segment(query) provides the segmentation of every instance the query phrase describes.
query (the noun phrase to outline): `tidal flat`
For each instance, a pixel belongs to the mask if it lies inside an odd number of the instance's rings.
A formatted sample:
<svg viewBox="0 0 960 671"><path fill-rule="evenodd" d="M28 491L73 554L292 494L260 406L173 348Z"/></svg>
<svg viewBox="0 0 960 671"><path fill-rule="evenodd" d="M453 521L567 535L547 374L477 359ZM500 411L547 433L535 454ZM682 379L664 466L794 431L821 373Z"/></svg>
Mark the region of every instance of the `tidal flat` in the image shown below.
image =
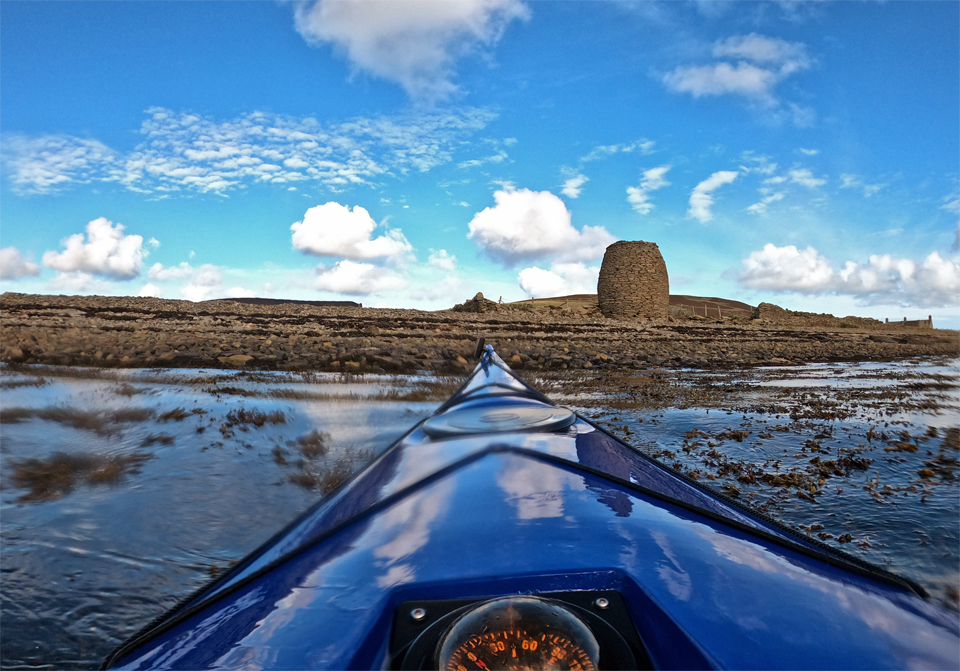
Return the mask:
<svg viewBox="0 0 960 671"><path fill-rule="evenodd" d="M96 668L114 646L244 556L377 455L447 398L462 383L462 376L344 374L196 369L110 369L22 365L0 367L0 512L2 668ZM956 609L960 584L960 491L957 478L960 453L960 359L926 358L895 362L784 366L715 371L672 369L522 372L526 381L661 462L724 493L746 501L804 533L919 582L939 604Z"/></svg>

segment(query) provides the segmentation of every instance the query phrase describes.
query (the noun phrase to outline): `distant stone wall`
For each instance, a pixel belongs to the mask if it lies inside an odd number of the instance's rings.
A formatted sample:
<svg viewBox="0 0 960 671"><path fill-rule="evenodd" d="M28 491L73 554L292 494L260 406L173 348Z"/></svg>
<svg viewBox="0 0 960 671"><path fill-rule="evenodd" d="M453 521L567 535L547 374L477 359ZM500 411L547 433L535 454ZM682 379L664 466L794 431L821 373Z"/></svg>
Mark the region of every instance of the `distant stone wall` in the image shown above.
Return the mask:
<svg viewBox="0 0 960 671"><path fill-rule="evenodd" d="M765 321L773 324L797 326L814 326L840 328L865 328L870 329L884 326L881 322L875 319L851 316L840 318L830 314L802 312L788 310L776 305L767 303L760 303L754 311L751 318Z"/></svg>
<svg viewBox="0 0 960 671"><path fill-rule="evenodd" d="M605 252L598 280L598 301L602 314L607 317L624 319L635 318L666 318L669 313L669 281L666 265L657 244L643 241L621 241L608 246Z"/></svg>

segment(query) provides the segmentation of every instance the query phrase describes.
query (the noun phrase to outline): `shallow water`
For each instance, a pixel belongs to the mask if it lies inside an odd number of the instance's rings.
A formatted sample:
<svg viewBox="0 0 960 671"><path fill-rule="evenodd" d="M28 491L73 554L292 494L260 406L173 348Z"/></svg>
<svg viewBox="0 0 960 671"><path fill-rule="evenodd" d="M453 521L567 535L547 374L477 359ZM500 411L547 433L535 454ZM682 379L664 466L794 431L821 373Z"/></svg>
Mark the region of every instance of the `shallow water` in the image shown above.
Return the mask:
<svg viewBox="0 0 960 671"><path fill-rule="evenodd" d="M309 375L193 370L96 371L34 367L24 372L0 368L0 458L2 462L0 584L3 668L95 668L114 646L264 541L351 472L361 467L437 406L452 391L451 382L424 377ZM768 368L722 374L696 371L637 373L621 389L601 378L530 378L532 383L561 401L578 407L632 444L717 488L767 509L772 515L826 537L827 542L917 580L942 602L953 603L960 578L957 522L960 510L956 473L960 367L956 361ZM821 478L811 460L836 461L846 455L867 468ZM761 474L794 474L805 477L805 489L765 483ZM929 478L917 473L938 459Z"/></svg>
<svg viewBox="0 0 960 671"><path fill-rule="evenodd" d="M325 474L350 472L361 466L435 408L437 403L402 403L376 400L383 389L415 385L416 379L345 381L338 376L313 377L309 383L289 375L251 377L217 371L130 372L91 379L46 376L35 386L37 370L26 376L3 370L1 445L3 473L0 631L4 634L1 663L4 668L96 668L114 646L264 541L322 495ZM56 454L98 456L102 463L136 454L142 459L136 467L89 481L91 471L64 457L57 463L75 466L73 474L55 471ZM312 395L340 397L326 402L215 393L214 388L228 386L267 394L293 386ZM228 417L249 419L254 409L283 422L233 424ZM117 411L139 410L140 421L114 421ZM321 439L298 441L319 429Z"/></svg>

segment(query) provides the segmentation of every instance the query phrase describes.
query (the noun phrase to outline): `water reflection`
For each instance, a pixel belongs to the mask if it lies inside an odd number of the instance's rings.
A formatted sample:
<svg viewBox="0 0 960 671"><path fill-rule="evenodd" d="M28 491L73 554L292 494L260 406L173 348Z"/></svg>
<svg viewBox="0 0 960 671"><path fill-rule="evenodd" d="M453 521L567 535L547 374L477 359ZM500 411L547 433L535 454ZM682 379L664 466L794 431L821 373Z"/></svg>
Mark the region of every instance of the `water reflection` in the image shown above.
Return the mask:
<svg viewBox="0 0 960 671"><path fill-rule="evenodd" d="M195 371L111 371L88 378L76 370L64 377L37 370L31 376L0 368L3 383L0 516L2 523L0 628L3 632L2 667L96 668L113 647L271 536L349 473L363 465L439 403L379 401L390 382L362 380L355 386L334 375L306 382L312 393L328 386L327 402L272 397L267 393L299 384L291 376L267 375L260 382L239 373ZM214 374L218 387L236 387L263 394L213 394L206 391ZM293 484L291 475L311 480ZM403 383L402 389L414 387L417 381Z"/></svg>

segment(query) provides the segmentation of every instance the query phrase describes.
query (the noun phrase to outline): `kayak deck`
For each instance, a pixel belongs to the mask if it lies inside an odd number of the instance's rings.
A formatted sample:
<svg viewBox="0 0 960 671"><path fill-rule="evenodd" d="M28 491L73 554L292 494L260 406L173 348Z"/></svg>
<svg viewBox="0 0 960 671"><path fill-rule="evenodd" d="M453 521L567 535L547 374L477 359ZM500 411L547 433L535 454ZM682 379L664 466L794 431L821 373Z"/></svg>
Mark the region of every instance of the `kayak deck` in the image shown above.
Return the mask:
<svg viewBox="0 0 960 671"><path fill-rule="evenodd" d="M921 599L893 576L834 553L668 470L581 418L572 416L517 379L490 349L470 379L433 417L410 431L366 469L239 564L236 569L108 659L117 668L256 669L385 668L397 661L390 639L410 602L481 599L500 595L615 592L622 599L629 623L654 668L955 668L960 649L957 617Z"/></svg>

